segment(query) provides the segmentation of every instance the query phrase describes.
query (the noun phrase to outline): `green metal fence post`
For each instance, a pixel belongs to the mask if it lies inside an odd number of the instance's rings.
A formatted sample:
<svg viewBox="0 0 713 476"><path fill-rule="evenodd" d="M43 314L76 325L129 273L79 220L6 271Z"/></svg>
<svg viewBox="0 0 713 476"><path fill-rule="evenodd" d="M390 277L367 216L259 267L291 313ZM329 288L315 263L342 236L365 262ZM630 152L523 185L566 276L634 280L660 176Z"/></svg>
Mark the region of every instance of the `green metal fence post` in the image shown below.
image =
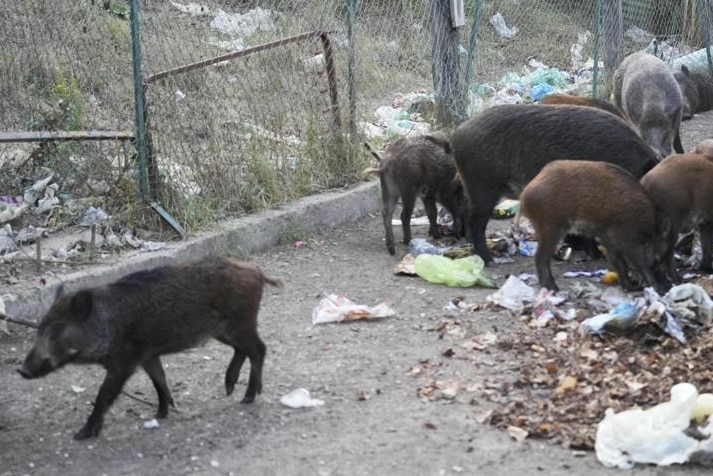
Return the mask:
<svg viewBox="0 0 713 476"><path fill-rule="evenodd" d="M139 188L142 198L147 200L150 199L150 193L148 179L148 166L147 162L148 152L147 134L145 118L143 86L142 82L141 67L141 52L139 30L139 8L137 0L130 0L130 16L131 30L134 94L136 138L136 144L139 162Z"/></svg>
<svg viewBox="0 0 713 476"><path fill-rule="evenodd" d="M347 27L348 47L347 51L348 67L348 85L349 107L349 131L353 141L356 137L357 132L356 121L356 95L355 74L356 50L355 45L354 24L356 5L356 0L347 0Z"/></svg>
<svg viewBox="0 0 713 476"><path fill-rule="evenodd" d="M482 12L481 5L482 4L481 0L473 0L474 14L469 39L469 45L467 55L465 73L465 87L469 88L473 73L473 58L475 51L477 34Z"/></svg>
<svg viewBox="0 0 713 476"><path fill-rule="evenodd" d="M141 67L141 53L139 29L139 8L137 0L130 0L130 18L131 28L133 73L136 135L135 133L136 146L139 162L139 189L141 198L184 238L187 236L187 232L176 219L171 216L151 195L149 179L149 138L146 120L146 104L145 89L142 78ZM157 175L156 164L151 162L152 176L155 180Z"/></svg>

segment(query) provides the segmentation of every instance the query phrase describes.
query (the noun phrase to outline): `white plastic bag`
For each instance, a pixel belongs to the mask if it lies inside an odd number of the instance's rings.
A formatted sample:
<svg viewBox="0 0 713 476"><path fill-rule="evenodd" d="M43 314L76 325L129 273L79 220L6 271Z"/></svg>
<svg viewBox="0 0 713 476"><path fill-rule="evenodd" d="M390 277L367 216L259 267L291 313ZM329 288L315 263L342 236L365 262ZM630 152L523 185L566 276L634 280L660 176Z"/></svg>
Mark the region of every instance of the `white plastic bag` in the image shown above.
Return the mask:
<svg viewBox="0 0 713 476"><path fill-rule="evenodd" d="M369 306L356 304L342 295L330 294L322 299L313 311L312 320L312 324L359 320L388 317L397 314L394 310L384 303L381 303L375 306Z"/></svg>

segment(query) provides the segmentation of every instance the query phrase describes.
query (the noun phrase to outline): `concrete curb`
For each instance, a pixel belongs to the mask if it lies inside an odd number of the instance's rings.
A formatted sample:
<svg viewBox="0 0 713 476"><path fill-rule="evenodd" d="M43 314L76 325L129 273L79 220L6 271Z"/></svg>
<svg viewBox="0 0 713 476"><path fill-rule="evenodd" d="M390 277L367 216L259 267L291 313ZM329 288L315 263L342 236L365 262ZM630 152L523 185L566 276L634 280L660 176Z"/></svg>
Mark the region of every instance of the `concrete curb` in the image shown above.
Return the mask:
<svg viewBox="0 0 713 476"><path fill-rule="evenodd" d="M317 233L355 221L381 208L378 183L374 181L364 184L360 184L345 192L333 192L307 197L287 206L283 209L268 211L220 223L214 230L202 233L185 241L168 243L167 247L155 252L132 252L122 255L117 262L91 266L60 276L67 291L106 284L130 273L177 261L196 259L210 255L231 253L242 256L263 252L279 243L287 233ZM4 301L6 313L11 316L33 320L38 319L49 307L60 283L53 279L44 286L22 283L3 290L3 294L0 298Z"/></svg>

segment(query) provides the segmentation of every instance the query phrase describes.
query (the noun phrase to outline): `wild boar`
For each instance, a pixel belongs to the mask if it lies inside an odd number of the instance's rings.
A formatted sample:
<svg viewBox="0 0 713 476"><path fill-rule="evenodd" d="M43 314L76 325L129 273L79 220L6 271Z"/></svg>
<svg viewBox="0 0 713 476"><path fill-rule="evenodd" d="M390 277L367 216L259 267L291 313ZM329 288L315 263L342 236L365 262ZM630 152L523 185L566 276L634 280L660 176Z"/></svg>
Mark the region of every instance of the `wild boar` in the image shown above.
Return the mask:
<svg viewBox="0 0 713 476"><path fill-rule="evenodd" d="M402 204L401 218L403 233L403 243L407 245L412 239L410 222L417 197L421 197L429 222L429 235L435 238L440 237L437 221L437 202L443 205L453 218L455 235L463 234L463 190L459 181L455 180L456 168L448 138L441 134L435 135L407 136L388 145L378 167L365 169L364 174L377 174L380 180L383 207L382 212L387 251L392 255L396 254L392 222L393 214L400 197Z"/></svg>
<svg viewBox="0 0 713 476"><path fill-rule="evenodd" d="M577 160L559 160L548 163L524 189L520 197L522 214L530 219L536 232L538 243L535 260L540 285L552 290L558 291L550 265L557 242L568 233L599 238L606 250L608 259L618 274L622 288L629 291L635 288L628 275L629 266L639 272L648 284L660 292L665 292L666 284L656 276L655 270L659 270L667 249L667 234L670 229L670 222L667 216L658 210L637 179L624 169L612 163Z"/></svg>
<svg viewBox="0 0 713 476"><path fill-rule="evenodd" d="M713 109L713 79L708 75L697 73L691 73L684 64L678 70L674 71L674 76L679 86L682 93L683 101L682 120L688 120L692 118L694 114Z"/></svg>
<svg viewBox="0 0 713 476"><path fill-rule="evenodd" d="M676 282L681 281L674 263L674 248L680 232L687 227L694 226L698 229L703 257L698 268L707 272L713 272L711 249L713 245L713 186L713 161L707 156L700 154L679 154L668 157L641 178L641 184L655 203L671 217L671 232L669 238L669 248L666 258L666 264L669 277Z"/></svg>
<svg viewBox="0 0 713 476"><path fill-rule="evenodd" d="M32 379L44 376L68 364L99 364L105 368L106 376L97 395L93 410L85 425L74 437L79 440L98 436L102 427L104 415L138 366L142 367L149 376L158 395L158 418L167 417L169 405L174 405L166 380L160 356L196 347L212 337L235 349L226 373L225 384L227 395L232 393L246 357L250 359L250 373L247 389L242 402L250 404L262 390L262 371L266 348L257 331L257 317L264 285L280 286L281 282L277 279L265 276L256 265L227 258L213 257L178 265L165 266L130 274L111 284L65 293L61 287L49 311L41 319L34 346L18 371L25 378Z"/></svg>
<svg viewBox="0 0 713 476"><path fill-rule="evenodd" d="M637 52L626 57L613 75L613 89L614 103L624 111L638 129L643 139L656 151L660 158L666 157L674 152L683 153L679 130L683 111L683 97L678 83L669 67L657 57L644 52Z"/></svg>
<svg viewBox="0 0 713 476"><path fill-rule="evenodd" d="M544 105L565 104L592 107L598 108L611 113L619 117L628 122L629 120L623 110L611 103L605 100L597 98L579 96L561 93L556 93L545 96L538 104Z"/></svg>
<svg viewBox="0 0 713 476"><path fill-rule="evenodd" d="M455 160L470 206L467 221L476 252L488 265L493 261L486 244L485 233L487 224L498 201L503 195L516 199L523 187L548 163L554 160L567 159L613 162L639 178L658 163L656 154L626 122L612 114L595 108L566 105L502 105L492 107L460 124L451 137Z"/></svg>

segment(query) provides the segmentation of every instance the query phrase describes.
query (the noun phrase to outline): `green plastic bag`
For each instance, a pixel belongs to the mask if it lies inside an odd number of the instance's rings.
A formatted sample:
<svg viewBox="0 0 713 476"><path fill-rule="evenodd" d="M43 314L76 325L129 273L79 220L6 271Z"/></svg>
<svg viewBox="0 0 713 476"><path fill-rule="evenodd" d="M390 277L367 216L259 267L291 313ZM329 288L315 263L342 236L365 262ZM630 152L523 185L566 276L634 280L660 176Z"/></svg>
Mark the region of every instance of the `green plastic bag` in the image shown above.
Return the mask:
<svg viewBox="0 0 713 476"><path fill-rule="evenodd" d="M473 255L457 259L451 259L440 255L422 254L415 257L415 268L416 274L427 281L434 283L443 284L453 287L470 287L476 285L487 287L496 288L495 284L483 273L484 267L484 262L479 256Z"/></svg>

